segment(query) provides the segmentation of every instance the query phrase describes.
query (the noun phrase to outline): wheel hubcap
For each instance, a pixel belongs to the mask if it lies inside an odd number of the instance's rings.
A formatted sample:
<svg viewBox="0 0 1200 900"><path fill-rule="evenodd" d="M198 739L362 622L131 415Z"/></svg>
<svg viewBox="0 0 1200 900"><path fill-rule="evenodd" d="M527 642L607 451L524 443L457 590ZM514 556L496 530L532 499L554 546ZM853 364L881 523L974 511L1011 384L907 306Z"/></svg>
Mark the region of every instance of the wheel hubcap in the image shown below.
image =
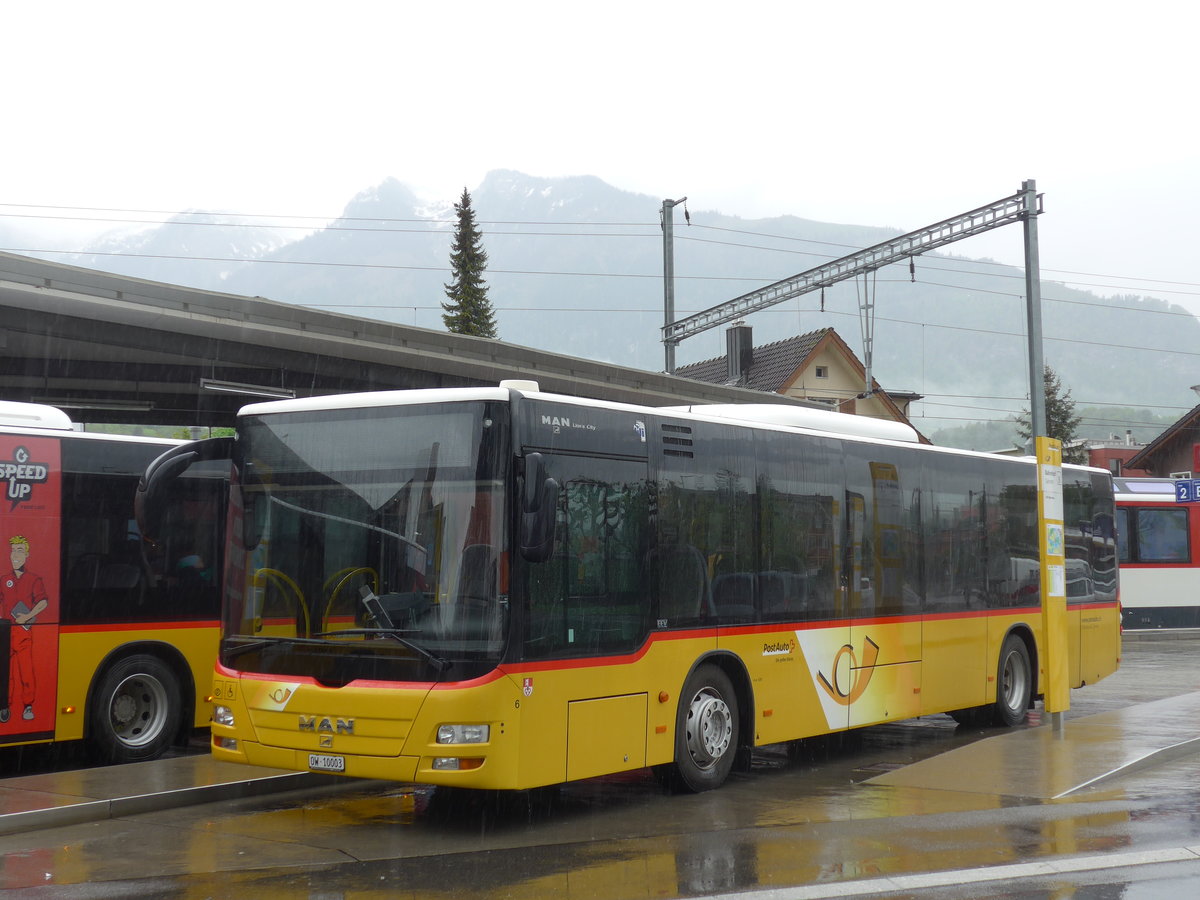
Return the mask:
<svg viewBox="0 0 1200 900"><path fill-rule="evenodd" d="M157 679L143 674L129 677L122 681L114 693L110 707L110 721L113 732L125 746L138 747L153 741L159 734L164 726L167 702L165 688Z"/></svg>
<svg viewBox="0 0 1200 900"><path fill-rule="evenodd" d="M1004 701L1007 707L1017 712L1024 701L1025 687L1025 671L1019 660L1019 655L1015 653L1010 653L1005 660L1003 683Z"/></svg>
<svg viewBox="0 0 1200 900"><path fill-rule="evenodd" d="M733 723L730 709L723 699L711 688L704 688L694 696L689 706L686 727L686 740L688 752L696 765L703 769L711 767L725 755L731 743L733 731Z"/></svg>

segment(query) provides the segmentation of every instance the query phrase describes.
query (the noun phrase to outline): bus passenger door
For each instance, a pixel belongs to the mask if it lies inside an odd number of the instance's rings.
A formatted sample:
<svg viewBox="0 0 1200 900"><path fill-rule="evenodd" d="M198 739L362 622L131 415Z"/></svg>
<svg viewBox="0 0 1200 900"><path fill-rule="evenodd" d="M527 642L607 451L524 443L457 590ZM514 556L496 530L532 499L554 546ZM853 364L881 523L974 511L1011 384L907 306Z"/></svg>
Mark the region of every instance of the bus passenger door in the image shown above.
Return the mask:
<svg viewBox="0 0 1200 900"><path fill-rule="evenodd" d="M843 730L851 726L853 705L869 681L862 681L863 652L855 643L852 625L853 611L862 609L871 600L871 589L864 573L865 502L862 494L846 491L840 503L834 504L839 526L835 548L838 566L833 615L823 627L800 633L805 654L816 684L817 695L830 730Z"/></svg>
<svg viewBox="0 0 1200 900"><path fill-rule="evenodd" d="M645 643L650 627L650 593L644 559L648 543L650 512L646 462L544 453L545 473L559 484L553 552L544 562L520 562L524 596L523 656L525 661L572 660L526 677L527 698L522 701L522 768L529 768L521 780L537 779L565 764L565 770L552 780L576 779L645 765L648 702L642 672L626 659Z"/></svg>
<svg viewBox="0 0 1200 900"><path fill-rule="evenodd" d="M902 452L888 451L886 460L878 458L879 449L857 448L847 453L847 559L845 572L850 638L839 659L836 689L847 704L849 727L912 717L919 714L922 667L921 599L914 556L920 551L916 536L920 492L906 482L915 479L919 470Z"/></svg>

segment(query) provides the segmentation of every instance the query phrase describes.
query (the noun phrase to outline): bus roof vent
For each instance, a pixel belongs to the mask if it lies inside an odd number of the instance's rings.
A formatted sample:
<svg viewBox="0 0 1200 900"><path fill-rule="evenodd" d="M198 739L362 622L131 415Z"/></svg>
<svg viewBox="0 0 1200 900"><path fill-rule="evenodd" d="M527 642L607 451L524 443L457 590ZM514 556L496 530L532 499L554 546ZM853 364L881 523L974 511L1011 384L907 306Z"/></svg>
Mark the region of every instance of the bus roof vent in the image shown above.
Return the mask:
<svg viewBox="0 0 1200 900"><path fill-rule="evenodd" d="M506 379L500 381L499 387L525 392L540 392L540 387L538 382L533 380L517 379Z"/></svg>
<svg viewBox="0 0 1200 900"><path fill-rule="evenodd" d="M661 426L663 450L664 455L689 458L693 457L692 427L684 425L663 422Z"/></svg>
<svg viewBox="0 0 1200 900"><path fill-rule="evenodd" d="M48 428L72 430L74 425L68 415L58 408L46 405L11 401L0 401L0 425Z"/></svg>

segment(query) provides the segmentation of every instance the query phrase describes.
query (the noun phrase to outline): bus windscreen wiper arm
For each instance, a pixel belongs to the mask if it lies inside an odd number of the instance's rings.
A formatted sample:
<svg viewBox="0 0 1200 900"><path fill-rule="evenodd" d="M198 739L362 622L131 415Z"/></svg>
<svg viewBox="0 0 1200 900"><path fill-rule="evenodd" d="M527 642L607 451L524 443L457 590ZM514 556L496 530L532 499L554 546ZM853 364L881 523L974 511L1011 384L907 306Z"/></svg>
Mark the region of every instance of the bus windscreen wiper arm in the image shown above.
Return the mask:
<svg viewBox="0 0 1200 900"><path fill-rule="evenodd" d="M327 637L349 635L375 635L391 638L426 659L439 674L451 666L451 661L442 658L413 641L407 639L404 635L421 633L421 629L405 629L393 627L379 627L377 628L356 628L327 631L315 633L314 637Z"/></svg>
<svg viewBox="0 0 1200 900"><path fill-rule="evenodd" d="M383 608L378 597L367 584L360 588L360 596L371 620L378 623L378 627L348 629L320 632L314 637L325 637L341 635L377 635L391 638L426 659L438 674L450 668L451 662L442 658L415 642L408 639L404 635L420 633L420 629L405 629L394 626L390 617Z"/></svg>

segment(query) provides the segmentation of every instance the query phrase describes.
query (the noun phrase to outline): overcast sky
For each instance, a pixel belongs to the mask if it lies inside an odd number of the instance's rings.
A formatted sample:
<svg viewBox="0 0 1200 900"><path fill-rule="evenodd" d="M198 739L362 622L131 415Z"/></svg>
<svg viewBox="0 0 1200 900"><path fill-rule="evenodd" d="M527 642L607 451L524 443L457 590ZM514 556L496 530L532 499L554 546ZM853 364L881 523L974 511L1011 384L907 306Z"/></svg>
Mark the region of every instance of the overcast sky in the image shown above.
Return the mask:
<svg viewBox="0 0 1200 900"><path fill-rule="evenodd" d="M450 202L494 168L512 168L537 176L595 175L617 187L661 198L688 195L691 210L715 209L747 219L788 213L817 220L914 229L1012 194L1030 177L1046 195L1040 229L1043 275L1066 271L1096 273L1100 292L1122 285L1200 308L1200 256L1195 252L1198 176L1196 47L1200 5L1188 2L825 2L533 2L268 2L264 0L97 3L15 0L0 7L0 81L4 86L0 214L29 212L7 204L335 216L356 192L392 175L432 201ZM1015 226L954 246L953 253L1020 263L1022 234Z"/></svg>

